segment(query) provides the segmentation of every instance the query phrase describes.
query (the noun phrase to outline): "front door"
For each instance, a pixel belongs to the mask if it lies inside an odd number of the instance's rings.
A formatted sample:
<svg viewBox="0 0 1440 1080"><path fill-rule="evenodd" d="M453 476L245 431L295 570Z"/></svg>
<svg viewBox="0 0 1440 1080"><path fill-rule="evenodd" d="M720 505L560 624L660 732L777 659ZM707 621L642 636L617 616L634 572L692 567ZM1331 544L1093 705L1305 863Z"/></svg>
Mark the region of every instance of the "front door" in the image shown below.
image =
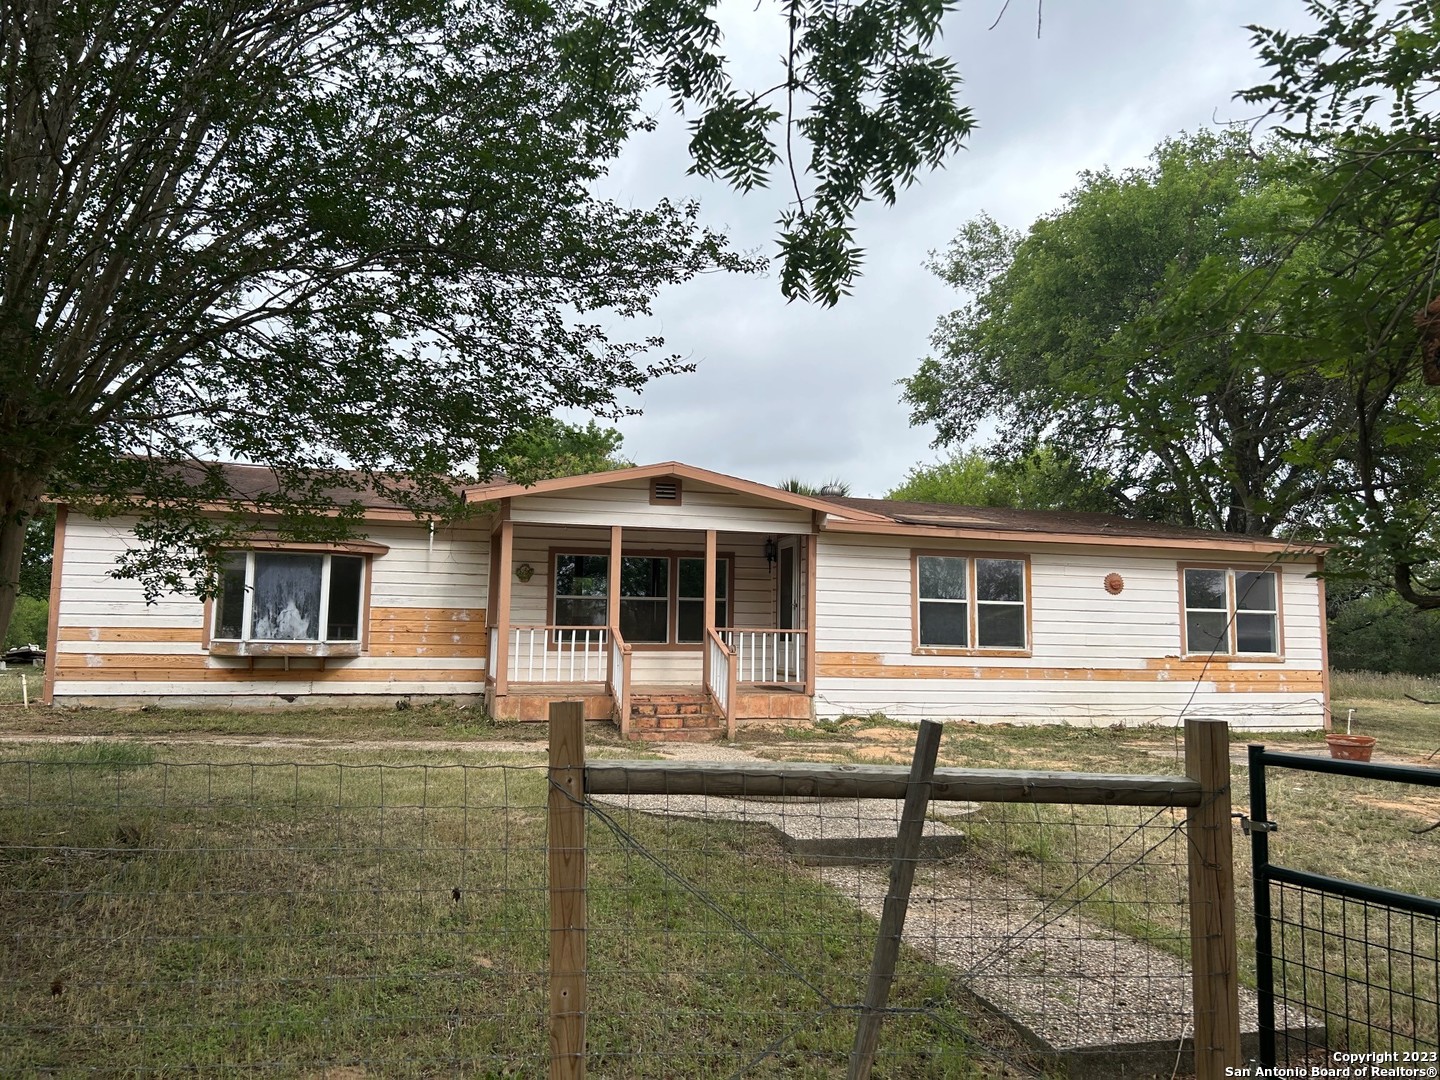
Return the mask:
<svg viewBox="0 0 1440 1080"><path fill-rule="evenodd" d="M780 546L778 552L778 567L777 628L784 630L798 629L799 619L799 604L796 547L794 541L784 541Z"/></svg>
<svg viewBox="0 0 1440 1080"><path fill-rule="evenodd" d="M778 550L777 615L777 630L798 630L800 623L800 586L796 543L792 540L782 543ZM798 679L800 642L796 636L780 634L775 642L776 659L775 672L778 680L788 682Z"/></svg>

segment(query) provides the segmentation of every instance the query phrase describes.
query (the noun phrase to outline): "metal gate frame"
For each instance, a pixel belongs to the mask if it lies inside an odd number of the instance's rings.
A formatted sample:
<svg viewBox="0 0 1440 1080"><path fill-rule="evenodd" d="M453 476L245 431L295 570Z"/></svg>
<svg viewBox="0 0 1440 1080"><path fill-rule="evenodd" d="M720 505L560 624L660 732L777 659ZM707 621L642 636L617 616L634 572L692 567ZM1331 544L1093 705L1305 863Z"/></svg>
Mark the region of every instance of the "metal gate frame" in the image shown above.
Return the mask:
<svg viewBox="0 0 1440 1080"><path fill-rule="evenodd" d="M1419 766L1377 764L1266 750L1262 744L1249 744L1250 816L1241 823L1251 842L1256 943L1256 971L1259 1014L1259 1065L1276 1067L1276 1001L1271 883L1286 884L1342 898L1440 920L1440 900L1273 864L1269 855L1269 835L1278 825L1269 817L1266 768L1280 768L1440 788L1440 770Z"/></svg>

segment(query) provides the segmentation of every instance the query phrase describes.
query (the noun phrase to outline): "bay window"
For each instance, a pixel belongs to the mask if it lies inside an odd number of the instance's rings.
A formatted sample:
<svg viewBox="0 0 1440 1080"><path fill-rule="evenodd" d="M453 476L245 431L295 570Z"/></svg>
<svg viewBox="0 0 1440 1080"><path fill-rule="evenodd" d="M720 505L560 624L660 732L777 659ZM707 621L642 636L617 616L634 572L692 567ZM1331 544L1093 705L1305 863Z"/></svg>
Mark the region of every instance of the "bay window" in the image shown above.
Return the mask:
<svg viewBox="0 0 1440 1080"><path fill-rule="evenodd" d="M211 642L349 644L359 645L362 635L365 557L355 555L267 550L233 551L224 555L221 585L215 598L211 634Z"/></svg>

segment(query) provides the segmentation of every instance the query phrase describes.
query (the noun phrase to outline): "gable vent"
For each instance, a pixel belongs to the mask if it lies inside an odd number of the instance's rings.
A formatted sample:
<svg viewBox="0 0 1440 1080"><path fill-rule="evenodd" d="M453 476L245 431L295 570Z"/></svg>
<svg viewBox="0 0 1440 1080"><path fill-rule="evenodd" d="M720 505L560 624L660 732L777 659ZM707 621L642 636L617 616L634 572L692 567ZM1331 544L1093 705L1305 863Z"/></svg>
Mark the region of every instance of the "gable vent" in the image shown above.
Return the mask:
<svg viewBox="0 0 1440 1080"><path fill-rule="evenodd" d="M680 479L675 477L655 478L651 481L650 498L650 504L680 504L682 492Z"/></svg>

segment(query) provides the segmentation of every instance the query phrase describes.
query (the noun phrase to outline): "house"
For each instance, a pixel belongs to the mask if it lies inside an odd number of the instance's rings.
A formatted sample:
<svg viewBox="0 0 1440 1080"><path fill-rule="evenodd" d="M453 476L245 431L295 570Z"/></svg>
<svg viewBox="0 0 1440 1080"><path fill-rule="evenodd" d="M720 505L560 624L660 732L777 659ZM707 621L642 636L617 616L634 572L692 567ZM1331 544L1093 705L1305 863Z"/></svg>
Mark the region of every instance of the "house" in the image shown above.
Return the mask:
<svg viewBox="0 0 1440 1080"><path fill-rule="evenodd" d="M1319 728L1327 722L1327 677L1321 548L1091 514L986 509L803 495L673 462L518 485L498 481L464 490L482 513L459 524L423 521L381 498L368 499L363 538L336 544L291 544L266 531L263 515L244 548L227 553L223 586L213 602L176 594L148 604L138 585L109 576L118 553L136 541L125 519L98 520L62 506L56 536L48 692L57 704L200 703L262 705L431 697L481 699L496 717L541 720L553 700L583 700L587 718L617 721L626 732L678 738L734 730L739 725L881 711L893 717L1088 724L1176 724L1185 714L1219 717L1253 729ZM240 489L262 483L265 470L230 465Z"/></svg>

